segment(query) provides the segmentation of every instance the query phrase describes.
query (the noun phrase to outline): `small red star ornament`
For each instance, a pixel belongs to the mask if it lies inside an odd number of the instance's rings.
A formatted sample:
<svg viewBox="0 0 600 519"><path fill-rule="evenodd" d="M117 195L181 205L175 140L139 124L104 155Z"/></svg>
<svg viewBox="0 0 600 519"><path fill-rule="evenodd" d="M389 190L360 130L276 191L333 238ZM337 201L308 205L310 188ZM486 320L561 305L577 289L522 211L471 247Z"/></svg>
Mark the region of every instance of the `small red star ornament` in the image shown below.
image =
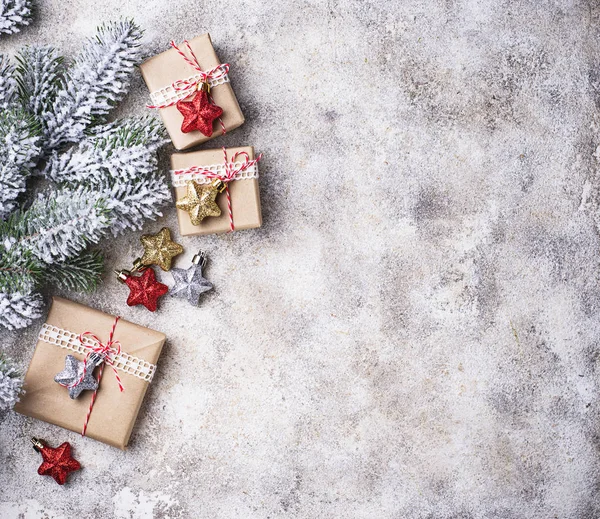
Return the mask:
<svg viewBox="0 0 600 519"><path fill-rule="evenodd" d="M179 100L176 105L178 109L184 118L181 128L182 133L188 133L197 130L207 137L212 136L214 120L219 118L223 113L223 109L215 104L211 103L206 89L202 88L196 92L191 101Z"/></svg>
<svg viewBox="0 0 600 519"><path fill-rule="evenodd" d="M32 438L32 442L36 451L40 452L43 458L43 462L38 469L38 474L50 476L60 485L64 485L70 472L76 471L81 469L80 463L71 456L71 445L67 442L63 443L57 448L52 448L47 446L40 439Z"/></svg>
<svg viewBox="0 0 600 519"><path fill-rule="evenodd" d="M129 287L130 293L126 303L130 306L143 305L152 312L156 311L158 299L168 292L168 286L157 281L154 270L150 268L146 268L140 276L126 275L123 280Z"/></svg>

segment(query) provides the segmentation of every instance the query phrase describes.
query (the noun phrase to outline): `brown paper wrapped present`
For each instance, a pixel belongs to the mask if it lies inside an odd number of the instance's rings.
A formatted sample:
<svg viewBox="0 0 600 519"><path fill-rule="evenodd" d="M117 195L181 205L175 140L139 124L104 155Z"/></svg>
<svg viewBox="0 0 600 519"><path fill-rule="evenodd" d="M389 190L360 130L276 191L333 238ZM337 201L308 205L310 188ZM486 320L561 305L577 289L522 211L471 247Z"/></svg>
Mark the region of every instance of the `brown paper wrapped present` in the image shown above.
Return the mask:
<svg viewBox="0 0 600 519"><path fill-rule="evenodd" d="M68 389L54 381L54 376L65 368L65 357L69 354L82 361L91 350L80 343L79 334L90 331L103 342L107 341L116 317L55 296L46 322L42 327L34 353L24 381L25 394L15 408L16 412L77 432L81 432L89 410L93 392L85 391L76 399L69 398ZM121 354L112 358L124 389L121 393L115 374L110 366L105 364L97 395L87 425L86 436L125 450L143 399L156 367L165 339L164 334L121 319L115 326L113 340L121 343ZM84 342L93 343L89 336L84 336Z"/></svg>
<svg viewBox="0 0 600 519"><path fill-rule="evenodd" d="M235 230L257 228L262 225L262 220L258 179L258 166L255 162L254 147L246 147L230 148L226 150L227 158L233 168L241 169L247 157L250 166L236 175L228 184L231 202L231 215L229 211L226 192L219 194L216 201L221 211L220 216L210 216L205 218L197 225L193 224L189 213L181 209L177 209L179 228L181 235L203 235L229 232L231 228L230 215L232 218ZM176 201L181 201L187 194L187 183L193 180L209 184L212 180L204 175L181 172L196 170L206 170L221 176L226 172L224 152L221 148L187 153L178 153L171 155L171 176L175 191Z"/></svg>
<svg viewBox="0 0 600 519"><path fill-rule="evenodd" d="M209 81L210 93L215 104L224 110L221 118L214 121L212 136L207 136L198 131L182 133L183 116L175 105L159 109L160 113L174 146L179 150L187 149L222 134L221 120L227 132L244 124L244 118L230 83L228 76L217 73L218 79ZM174 85L188 80L193 82L199 80L198 72L176 49L172 48L145 61L140 67L142 75L151 93L152 106L162 106L187 98L194 93L194 89L178 91ZM193 62L194 55L201 70L205 72L221 65L212 45L210 34L204 34L193 39L188 42L193 53L192 57L185 44L178 47Z"/></svg>

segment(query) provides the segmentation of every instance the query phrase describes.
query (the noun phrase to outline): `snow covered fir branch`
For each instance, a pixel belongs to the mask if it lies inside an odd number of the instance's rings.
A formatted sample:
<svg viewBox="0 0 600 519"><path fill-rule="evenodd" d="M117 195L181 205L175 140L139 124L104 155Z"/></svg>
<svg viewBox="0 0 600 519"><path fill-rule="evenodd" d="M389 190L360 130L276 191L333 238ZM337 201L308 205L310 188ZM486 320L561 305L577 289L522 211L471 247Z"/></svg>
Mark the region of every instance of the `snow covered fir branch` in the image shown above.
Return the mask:
<svg viewBox="0 0 600 519"><path fill-rule="evenodd" d="M11 409L19 399L19 395L21 391L23 383L22 377L17 368L12 361L1 356L0 357L0 412Z"/></svg>
<svg viewBox="0 0 600 519"><path fill-rule="evenodd" d="M21 27L29 24L32 14L32 0L0 0L0 34L13 34L19 32Z"/></svg>
<svg viewBox="0 0 600 519"><path fill-rule="evenodd" d="M39 289L49 283L71 290L88 291L96 288L103 270L101 253L89 249L107 235L118 235L129 229L140 229L145 220L161 216L160 210L171 198L166 178L158 171L157 150L166 140L161 126L155 119L137 118L108 121L109 112L126 94L136 65L142 61L141 30L132 20L127 20L100 27L95 38L87 39L78 55L69 65L55 49L47 47L27 47L16 54L15 64L0 55L0 203L0 326L10 329L23 328L39 316L44 306Z"/></svg>

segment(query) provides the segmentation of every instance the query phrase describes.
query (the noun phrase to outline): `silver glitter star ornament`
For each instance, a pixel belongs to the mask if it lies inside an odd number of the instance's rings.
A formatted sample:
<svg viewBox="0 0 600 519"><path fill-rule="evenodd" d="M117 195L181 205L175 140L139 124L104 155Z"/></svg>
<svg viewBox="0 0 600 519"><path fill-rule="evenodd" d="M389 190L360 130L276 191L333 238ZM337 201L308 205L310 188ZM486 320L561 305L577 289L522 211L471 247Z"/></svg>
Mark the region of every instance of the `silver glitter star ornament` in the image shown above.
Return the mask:
<svg viewBox="0 0 600 519"><path fill-rule="evenodd" d="M70 399L76 399L82 391L87 390L95 391L98 387L98 382L94 375L95 368L105 360L100 354L92 353L88 358L86 363L77 359L71 355L67 355L65 359L65 369L56 375L54 379L59 384L68 388Z"/></svg>
<svg viewBox="0 0 600 519"><path fill-rule="evenodd" d="M206 264L207 260L206 253L201 251L193 257L191 268L186 269L172 268L170 272L175 282L175 286L170 290L170 294L176 297L187 299L190 304L198 306L199 300L201 294L212 289L214 285L202 276L202 270Z"/></svg>

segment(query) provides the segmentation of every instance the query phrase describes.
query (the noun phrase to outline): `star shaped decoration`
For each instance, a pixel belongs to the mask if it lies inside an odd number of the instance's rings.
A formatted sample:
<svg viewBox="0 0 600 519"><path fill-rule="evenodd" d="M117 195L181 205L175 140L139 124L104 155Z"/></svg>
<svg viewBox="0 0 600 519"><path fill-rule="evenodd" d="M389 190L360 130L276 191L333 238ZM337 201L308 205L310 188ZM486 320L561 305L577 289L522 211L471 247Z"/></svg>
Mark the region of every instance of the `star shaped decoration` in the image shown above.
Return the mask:
<svg viewBox="0 0 600 519"><path fill-rule="evenodd" d="M54 378L55 382L68 388L69 395L71 399L75 399L85 390L90 390L95 391L98 387L98 382L94 375L94 370L98 364L88 359L87 364L71 355L67 355L65 359L65 369L59 373ZM81 379L79 383L76 382ZM75 384L74 387L70 385ZM85 374L84 372L85 365Z"/></svg>
<svg viewBox="0 0 600 519"><path fill-rule="evenodd" d="M124 282L128 285L130 292L127 302L128 306L143 305L152 312L156 311L158 299L168 292L168 287L156 280L155 271L151 268L147 268L140 276L128 275Z"/></svg>
<svg viewBox="0 0 600 519"><path fill-rule="evenodd" d="M34 443L36 450L42 454L43 461L38 470L38 475L47 475L53 477L58 484L62 485L66 482L68 474L81 468L80 463L71 456L71 447L69 443L65 442L57 448L52 448L42 444L38 440L38 444Z"/></svg>
<svg viewBox="0 0 600 519"><path fill-rule="evenodd" d="M219 193L218 187L215 183L211 184L204 184L195 180L189 180L187 184L186 196L176 202L176 207L189 213L192 225L200 225L203 219L210 216L221 216L221 210L216 202L216 198Z"/></svg>
<svg viewBox="0 0 600 519"><path fill-rule="evenodd" d="M194 305L198 305L200 295L212 289L214 285L202 276L202 268L201 264L195 264L187 269L182 269L176 268L172 269L171 273L175 282L175 286L171 290L171 294L176 297L187 299L190 304Z"/></svg>
<svg viewBox="0 0 600 519"><path fill-rule="evenodd" d="M142 264L148 266L154 264L158 265L163 271L167 271L171 268L172 258L183 252L183 247L171 240L170 232L168 228L163 228L158 233L153 235L149 234L141 236L140 240L144 248L144 253L141 259Z"/></svg>
<svg viewBox="0 0 600 519"><path fill-rule="evenodd" d="M197 91L191 101L179 100L176 105L179 112L183 115L184 119L180 130L184 133L188 133L197 130L207 137L212 136L214 120L219 118L223 113L223 109L215 104L211 103L206 91L204 89Z"/></svg>

